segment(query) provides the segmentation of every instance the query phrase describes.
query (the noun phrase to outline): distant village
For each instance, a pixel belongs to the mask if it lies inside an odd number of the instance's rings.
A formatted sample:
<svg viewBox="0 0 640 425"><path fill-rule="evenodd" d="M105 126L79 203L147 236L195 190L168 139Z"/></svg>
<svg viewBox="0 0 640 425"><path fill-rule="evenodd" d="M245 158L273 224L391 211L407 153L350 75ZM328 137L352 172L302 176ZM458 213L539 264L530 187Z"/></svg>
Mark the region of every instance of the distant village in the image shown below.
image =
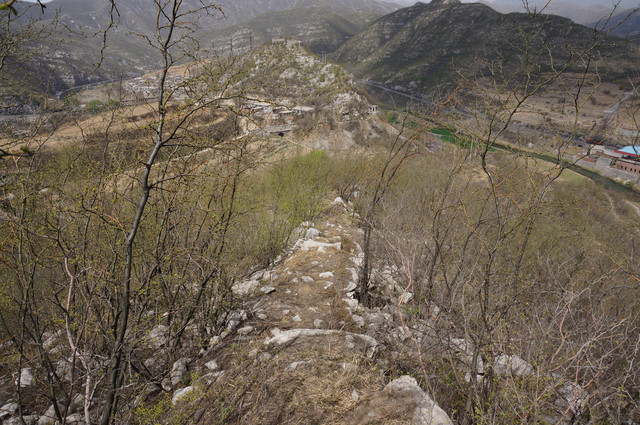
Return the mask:
<svg viewBox="0 0 640 425"><path fill-rule="evenodd" d="M301 117L311 115L315 113L315 108L310 106L294 106L290 107L279 105L257 100L249 100L240 105L234 105L228 104L227 107L239 106L240 112L247 116L252 116L263 120L272 121L278 121L281 125L271 126L264 129L265 132L278 134L289 132L292 128L289 124ZM149 99L157 96L159 80L157 76L141 76L125 82L125 87L138 98ZM173 92L172 97L177 101L181 101L187 99L189 95L187 91L185 82L189 78L179 74L167 75L166 84L167 88Z"/></svg>
<svg viewBox="0 0 640 425"><path fill-rule="evenodd" d="M270 103L258 101L248 101L243 104L242 112L252 115L267 118L279 118L286 119L291 117L311 114L315 112L315 108L308 106L297 106L290 108L283 106L275 106Z"/></svg>
<svg viewBox="0 0 640 425"><path fill-rule="evenodd" d="M595 144L588 144L586 149L577 154L574 158L580 166L597 170L606 176L623 180L638 180L640 177L640 146L636 145L631 145L620 148L605 145Z"/></svg>
<svg viewBox="0 0 640 425"><path fill-rule="evenodd" d="M600 138L586 139L578 145L584 149L572 158L578 165L595 170L608 177L618 179L624 181L631 181L637 183L640 179L640 145L629 145L622 147L608 145ZM638 95L638 91L633 91L625 92L622 97L613 105L604 111L604 121L607 122L611 120L626 101ZM617 134L624 139L636 141L640 139L640 131L627 128L618 128Z"/></svg>
<svg viewBox="0 0 640 425"><path fill-rule="evenodd" d="M608 177L626 181L638 181L640 177L640 146L631 145L620 148L605 145L596 141L586 140L582 151L570 158L575 161L578 165L595 170ZM315 115L316 111L315 107L302 105L292 106L285 101L283 106L259 100L247 100L242 104L228 105L226 106L239 108L242 114L272 123L261 130L266 133L282 135L292 130L296 120L302 117ZM138 99L147 99L156 97L158 93L159 77L155 75L145 75L124 82L124 87ZM166 82L166 87L173 92L172 96L177 102L187 99L189 95L186 83L191 76L178 73L167 75ZM296 47L298 42L287 40L273 39L273 43L291 43L291 47ZM368 114L375 114L379 111L377 105L371 105ZM623 101L619 101L612 109L604 112L613 113Z"/></svg>
<svg viewBox="0 0 640 425"><path fill-rule="evenodd" d="M137 97L148 98L156 97L158 93L159 77L151 75L153 76L141 76L125 82L125 88L134 93ZM188 94L184 82L189 78L179 74L175 74L171 75L167 75L165 88L173 92L172 97L176 100L185 100L188 96Z"/></svg>

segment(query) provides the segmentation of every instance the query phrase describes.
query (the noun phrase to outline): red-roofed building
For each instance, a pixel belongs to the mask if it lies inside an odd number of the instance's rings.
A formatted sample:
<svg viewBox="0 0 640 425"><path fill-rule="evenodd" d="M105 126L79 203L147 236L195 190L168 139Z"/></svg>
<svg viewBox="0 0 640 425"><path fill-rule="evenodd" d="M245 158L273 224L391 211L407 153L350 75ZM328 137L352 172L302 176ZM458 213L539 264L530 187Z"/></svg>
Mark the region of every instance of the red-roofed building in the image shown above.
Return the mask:
<svg viewBox="0 0 640 425"><path fill-rule="evenodd" d="M626 146L622 148L615 150L614 152L621 154L626 157L635 158L640 158L640 146L630 145L632 146Z"/></svg>
<svg viewBox="0 0 640 425"><path fill-rule="evenodd" d="M635 146L626 146L622 148L615 150L615 153L622 155L622 158L617 159L615 163L615 167L616 169L640 175L640 146Z"/></svg>

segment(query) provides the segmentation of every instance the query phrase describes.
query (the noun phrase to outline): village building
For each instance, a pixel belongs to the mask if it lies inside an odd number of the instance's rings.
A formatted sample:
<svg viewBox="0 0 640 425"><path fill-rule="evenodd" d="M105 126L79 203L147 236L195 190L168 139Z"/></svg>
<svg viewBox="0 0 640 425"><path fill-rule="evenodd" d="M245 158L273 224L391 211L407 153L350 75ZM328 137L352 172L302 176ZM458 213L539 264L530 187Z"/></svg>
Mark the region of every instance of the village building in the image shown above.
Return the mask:
<svg viewBox="0 0 640 425"><path fill-rule="evenodd" d="M621 158L624 156L622 153L618 153L615 148L603 145L594 145L589 149L590 154L597 156L614 160Z"/></svg>
<svg viewBox="0 0 640 425"><path fill-rule="evenodd" d="M624 157L632 158L637 160L640 159L640 145L638 146L630 145L632 146L626 146L622 148L615 150L615 154L616 152Z"/></svg>
<svg viewBox="0 0 640 425"><path fill-rule="evenodd" d="M636 161L632 161L624 159L620 159L615 162L615 168L623 171L630 172L635 174L640 175L640 162Z"/></svg>
<svg viewBox="0 0 640 425"><path fill-rule="evenodd" d="M248 113L258 115L269 115L273 112L273 107L270 103L257 101L247 101L244 108Z"/></svg>
<svg viewBox="0 0 640 425"><path fill-rule="evenodd" d="M280 38L272 38L271 41L272 44L282 45L290 49L298 48L302 46L302 42L299 40Z"/></svg>
<svg viewBox="0 0 640 425"><path fill-rule="evenodd" d="M635 146L626 146L620 149L615 150L615 153L620 154L621 158L617 159L614 166L616 169L640 175L640 146Z"/></svg>
<svg viewBox="0 0 640 425"><path fill-rule="evenodd" d="M292 108L292 111L297 115L305 115L313 113L316 109L314 107L304 106L297 106Z"/></svg>

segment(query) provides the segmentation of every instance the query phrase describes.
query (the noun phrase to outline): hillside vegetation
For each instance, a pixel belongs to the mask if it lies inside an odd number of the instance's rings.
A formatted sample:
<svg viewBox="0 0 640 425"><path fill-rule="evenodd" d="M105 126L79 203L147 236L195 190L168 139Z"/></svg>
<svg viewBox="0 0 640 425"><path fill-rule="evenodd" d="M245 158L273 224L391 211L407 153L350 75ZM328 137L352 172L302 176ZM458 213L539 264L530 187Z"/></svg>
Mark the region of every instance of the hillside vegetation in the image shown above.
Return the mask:
<svg viewBox="0 0 640 425"><path fill-rule="evenodd" d="M445 2L416 5L381 18L338 50L359 40L358 53L348 61L355 69L381 63L379 71L417 88L444 89L428 103L400 108L375 104L349 71L293 39L272 40L247 52L216 56L201 48L189 1L155 3L162 28L155 32L157 69L138 78L91 88L57 101L41 96L46 107L0 123L0 418L2 425L305 424L627 424L640 423L640 262L640 196L632 181L614 181L579 167L573 142L600 105L591 105L602 83L590 66L609 47L600 39L592 49L575 50L559 40L582 42L589 29L570 27L565 19L543 16L540 26L523 15L499 15L482 5ZM429 62L439 56L469 58L466 85L450 94L443 90L456 81L441 79L450 62ZM619 75L637 72L628 58L611 48ZM525 126L526 115L549 109L554 113L538 126ZM629 94L623 109L637 124L638 99ZM478 45L484 41L493 61L486 72ZM505 25L516 33L505 47L503 39ZM21 86L8 77L4 84L17 93ZM265 10L285 2L258 2ZM306 7L300 6L284 13L291 18ZM541 134L546 151L531 142ZM359 2L366 12L380 4ZM46 33L35 32L36 39L46 44ZM169 13L167 4L187 14ZM552 106L538 100L543 93Z"/></svg>
<svg viewBox="0 0 640 425"><path fill-rule="evenodd" d="M514 78L526 78L527 72L535 75L569 66L579 72L590 66L595 71L595 64L590 63L580 54L586 50L598 57L598 70L606 75L606 79L634 78L638 69L635 65L640 54L639 46L622 44L615 39L602 40L603 36L590 29L558 16L520 13L501 14L483 4L475 3L468 4L455 1L435 1L428 4L418 3L380 18L344 44L332 57L358 75L413 94L420 93L428 95L438 91L454 89L458 84L464 85L463 78L470 79L487 76L507 79Z"/></svg>
<svg viewBox="0 0 640 425"><path fill-rule="evenodd" d="M252 45L256 47L277 38L294 38L301 41L313 51L317 53L332 52L361 30L367 22L378 15L358 13L350 13L346 10L334 10L318 7L305 7L276 12L266 13L250 20L206 35L221 50L233 49L237 51L248 50Z"/></svg>
<svg viewBox="0 0 640 425"><path fill-rule="evenodd" d="M40 26L56 29L44 40L35 40L35 46L47 49L47 54L32 57L26 62L27 70L38 69L38 89L53 93L81 85L100 81L134 77L158 68L157 49L152 46L154 38L145 39L145 35L154 33L157 15L150 12L157 8L153 0L138 0L118 3L112 8L111 3L98 0L52 0L45 9L31 3L19 2L19 15L11 26L17 28L34 21ZM200 47L219 52L227 50L230 42L228 35L239 30L209 32L240 25L241 29L255 31L255 48L274 37L297 36L310 43L313 49L332 51L363 27L370 20L395 10L397 6L386 2L357 0L343 1L326 0L322 2L303 0L277 0L247 1L226 0L215 3L216 9L188 19L197 29L194 34L201 42ZM198 0L186 0L182 7L193 9L202 6ZM265 16L246 24L242 24L264 14ZM24 60L16 66L25 67ZM249 45L247 40L241 38L243 44Z"/></svg>

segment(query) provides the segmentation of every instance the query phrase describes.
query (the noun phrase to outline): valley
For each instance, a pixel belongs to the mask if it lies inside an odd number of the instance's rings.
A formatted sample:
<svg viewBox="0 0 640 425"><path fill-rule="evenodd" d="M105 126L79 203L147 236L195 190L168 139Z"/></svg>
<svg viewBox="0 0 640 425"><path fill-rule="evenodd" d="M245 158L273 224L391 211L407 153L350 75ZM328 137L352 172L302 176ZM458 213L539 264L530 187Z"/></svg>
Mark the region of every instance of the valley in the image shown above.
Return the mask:
<svg viewBox="0 0 640 425"><path fill-rule="evenodd" d="M371 0L270 0L209 3L189 0L110 2L54 0L45 4L5 3L1 56L0 185L0 419L1 425L224 424L557 424L640 424L640 264L639 113L640 47L634 42L545 13L500 13L485 4L443 0L407 5Z"/></svg>

